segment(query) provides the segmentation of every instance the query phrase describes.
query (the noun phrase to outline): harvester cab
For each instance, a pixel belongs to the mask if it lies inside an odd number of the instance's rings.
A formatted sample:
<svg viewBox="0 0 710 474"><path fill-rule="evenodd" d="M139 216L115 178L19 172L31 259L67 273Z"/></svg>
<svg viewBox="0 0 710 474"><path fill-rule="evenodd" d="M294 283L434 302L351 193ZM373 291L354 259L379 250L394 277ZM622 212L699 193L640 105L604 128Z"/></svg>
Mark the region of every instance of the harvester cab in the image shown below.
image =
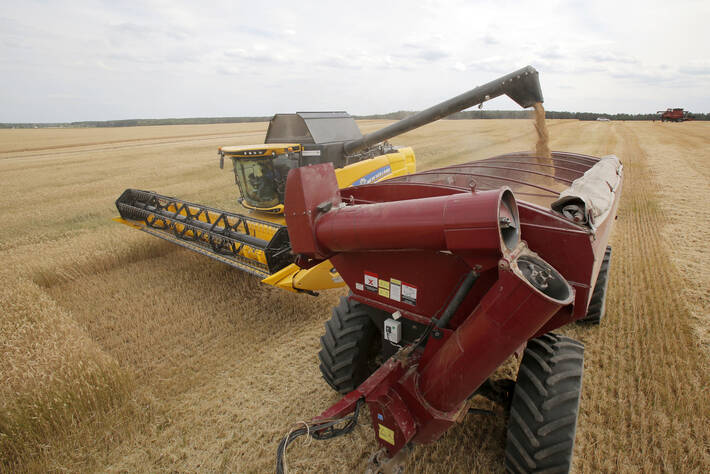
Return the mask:
<svg viewBox="0 0 710 474"><path fill-rule="evenodd" d="M243 206L250 209L269 213L282 214L286 177L291 169L298 167L301 145L284 143L268 145L228 146L219 148L220 160L220 167L223 168L225 156L232 160L236 183L241 194L237 201Z"/></svg>

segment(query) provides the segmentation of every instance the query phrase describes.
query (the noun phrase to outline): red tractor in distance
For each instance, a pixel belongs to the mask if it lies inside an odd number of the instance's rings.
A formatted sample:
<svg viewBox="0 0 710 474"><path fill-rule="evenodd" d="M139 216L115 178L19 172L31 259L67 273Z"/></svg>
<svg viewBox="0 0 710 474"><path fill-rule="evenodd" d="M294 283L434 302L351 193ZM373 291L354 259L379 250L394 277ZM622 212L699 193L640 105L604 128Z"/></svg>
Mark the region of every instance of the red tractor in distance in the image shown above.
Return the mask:
<svg viewBox="0 0 710 474"><path fill-rule="evenodd" d="M681 122L690 120L694 120L690 113L682 108L669 108L664 111L659 111L656 113L660 114L660 120L663 122L669 121L672 122Z"/></svg>

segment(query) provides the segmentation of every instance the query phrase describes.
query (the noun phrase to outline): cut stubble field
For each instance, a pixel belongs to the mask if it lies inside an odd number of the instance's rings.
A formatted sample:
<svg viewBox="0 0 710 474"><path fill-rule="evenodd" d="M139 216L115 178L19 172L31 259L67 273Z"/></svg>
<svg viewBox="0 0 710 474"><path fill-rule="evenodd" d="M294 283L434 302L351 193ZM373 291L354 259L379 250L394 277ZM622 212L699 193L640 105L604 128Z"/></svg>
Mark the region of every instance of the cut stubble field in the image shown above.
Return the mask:
<svg viewBox="0 0 710 474"><path fill-rule="evenodd" d="M261 472L273 470L276 445L292 423L315 416L339 398L320 378L316 356L323 325L344 290L326 291L316 298L279 291L231 268L112 222L115 198L127 187L152 190L225 209L238 210L233 173L218 169L217 146L262 142L266 123L95 129L0 130L0 209L0 259L0 471L210 471ZM600 327L574 325L561 330L586 344L584 381L574 463L577 472L710 472L710 334L710 244L710 221L700 210L710 188L710 123L685 123L548 121L551 149L601 155L615 152L625 164L625 181L618 219L611 240L613 247L606 318ZM414 146L420 170L534 148L536 135L531 121L517 120L440 121L392 140L397 144ZM502 416L470 415L434 445L417 447L407 461L406 472L502 472L506 419ZM288 452L288 466L295 472L348 472L362 470L376 444L365 413L352 435L327 442L295 442ZM365 121L360 124L364 132L382 127L387 121ZM512 377L516 368L513 360L500 370Z"/></svg>

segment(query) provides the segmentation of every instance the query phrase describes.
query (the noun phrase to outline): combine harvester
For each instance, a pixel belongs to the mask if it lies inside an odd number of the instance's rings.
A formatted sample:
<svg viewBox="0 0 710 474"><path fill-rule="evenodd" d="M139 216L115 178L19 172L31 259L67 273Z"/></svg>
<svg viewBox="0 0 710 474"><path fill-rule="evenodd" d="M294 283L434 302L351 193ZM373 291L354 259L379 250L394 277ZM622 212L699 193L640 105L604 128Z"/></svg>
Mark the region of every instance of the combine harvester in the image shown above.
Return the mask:
<svg viewBox="0 0 710 474"><path fill-rule="evenodd" d="M686 111L682 108L669 108L664 111L657 111L657 114L662 122L677 122L690 121L695 119L690 112Z"/></svg>
<svg viewBox="0 0 710 474"><path fill-rule="evenodd" d="M300 435L326 440L350 432L356 426L361 408L367 405L379 450L371 456L367 472L397 472L413 445L433 443L470 412L469 400L478 394L502 405L509 416L504 464L509 472L568 472L571 466L583 372L583 344L551 332L576 320L599 319L603 316L610 251L607 244L616 214L623 181L623 167L616 156L596 157L554 151L550 157L514 153L396 178L384 182L340 189L330 163L293 170L287 178L285 212L292 251L299 266L307 269L329 260L352 292L334 310L321 340L320 369L326 382L345 397L308 423L299 423L281 440L277 452L277 473L283 472L283 456L289 444ZM521 359L517 380L492 379L496 369L514 354ZM535 93L520 102L524 107L543 100L538 87L531 88Z"/></svg>
<svg viewBox="0 0 710 474"><path fill-rule="evenodd" d="M412 148L391 146L386 140L504 94L526 108L535 97L541 97L537 70L528 66L363 137L353 118L344 112L308 112L275 115L270 122L264 144L222 147L219 151L221 167L225 157L232 160L236 181L241 194L239 201L250 212L241 214L220 210L147 191L126 189L115 203L121 216L115 220L205 255L261 278L262 282L288 290L314 294L319 290L342 287L344 281L328 261L307 269L295 265L283 212L285 181L290 170L322 163L333 163L339 187L357 186L410 174L415 171L415 157Z"/></svg>

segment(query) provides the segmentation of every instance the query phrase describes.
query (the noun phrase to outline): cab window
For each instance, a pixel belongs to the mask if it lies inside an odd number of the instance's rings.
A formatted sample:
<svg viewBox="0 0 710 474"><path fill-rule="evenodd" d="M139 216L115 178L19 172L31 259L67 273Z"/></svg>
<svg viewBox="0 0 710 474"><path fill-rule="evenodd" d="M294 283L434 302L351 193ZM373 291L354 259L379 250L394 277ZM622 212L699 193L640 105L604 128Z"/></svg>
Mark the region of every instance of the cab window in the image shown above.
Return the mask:
<svg viewBox="0 0 710 474"><path fill-rule="evenodd" d="M235 175L243 197L248 205L259 208L271 208L283 203L286 179L289 170L297 166L297 161L289 159L286 154L268 157L258 158L233 158Z"/></svg>

